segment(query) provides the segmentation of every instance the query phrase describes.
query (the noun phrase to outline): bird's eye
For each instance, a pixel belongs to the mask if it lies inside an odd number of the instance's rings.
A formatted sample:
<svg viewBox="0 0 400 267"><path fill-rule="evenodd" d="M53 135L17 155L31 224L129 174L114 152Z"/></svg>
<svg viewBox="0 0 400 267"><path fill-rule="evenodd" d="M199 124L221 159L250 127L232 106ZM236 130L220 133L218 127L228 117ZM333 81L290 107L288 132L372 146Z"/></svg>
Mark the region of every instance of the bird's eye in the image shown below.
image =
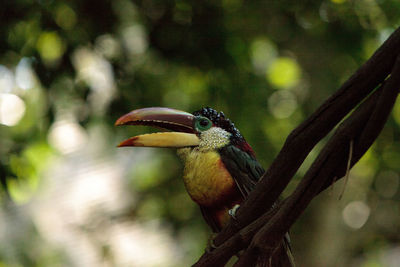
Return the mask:
<svg viewBox="0 0 400 267"><path fill-rule="evenodd" d="M195 122L195 128L199 131L205 131L212 127L212 123L208 118L204 117L198 117Z"/></svg>
<svg viewBox="0 0 400 267"><path fill-rule="evenodd" d="M209 121L206 119L201 119L199 122L200 126L205 127L207 127L209 125Z"/></svg>

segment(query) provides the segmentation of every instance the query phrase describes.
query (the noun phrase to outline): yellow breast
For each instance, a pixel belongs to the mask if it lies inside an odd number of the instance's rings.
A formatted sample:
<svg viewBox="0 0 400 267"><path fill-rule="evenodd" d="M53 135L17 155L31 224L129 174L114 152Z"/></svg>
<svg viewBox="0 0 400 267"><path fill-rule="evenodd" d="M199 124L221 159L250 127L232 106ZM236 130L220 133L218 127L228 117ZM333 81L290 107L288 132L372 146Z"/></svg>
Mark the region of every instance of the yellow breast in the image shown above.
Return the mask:
<svg viewBox="0 0 400 267"><path fill-rule="evenodd" d="M200 151L196 149L185 148L178 150L178 154L184 161L184 174L183 178L185 186L192 199L200 205L205 206L212 206L220 204L225 198L229 198L229 195L236 193L236 186L234 181L222 162L219 153L212 151Z"/></svg>

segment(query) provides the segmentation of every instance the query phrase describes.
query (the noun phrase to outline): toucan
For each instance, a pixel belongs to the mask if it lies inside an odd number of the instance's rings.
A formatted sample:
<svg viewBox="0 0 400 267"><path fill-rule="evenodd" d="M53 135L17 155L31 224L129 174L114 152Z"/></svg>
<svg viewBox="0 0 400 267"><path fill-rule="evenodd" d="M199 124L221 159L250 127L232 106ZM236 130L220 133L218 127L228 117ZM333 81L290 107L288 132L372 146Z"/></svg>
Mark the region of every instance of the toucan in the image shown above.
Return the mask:
<svg viewBox="0 0 400 267"><path fill-rule="evenodd" d="M171 131L139 135L130 138L120 143L119 147L133 146L140 147L161 147L176 148L178 155L184 162L183 181L189 195L199 206L204 219L215 233L220 232L234 215L235 211L254 188L265 171L257 160L254 152L231 120L226 117L223 112L218 112L210 107L206 107L194 112L193 114L171 108L157 107L152 107L133 110L116 121L115 125L140 125L151 126ZM272 259L270 266L293 266L293 260L290 250L288 235L286 235L280 247L277 248L276 259Z"/></svg>

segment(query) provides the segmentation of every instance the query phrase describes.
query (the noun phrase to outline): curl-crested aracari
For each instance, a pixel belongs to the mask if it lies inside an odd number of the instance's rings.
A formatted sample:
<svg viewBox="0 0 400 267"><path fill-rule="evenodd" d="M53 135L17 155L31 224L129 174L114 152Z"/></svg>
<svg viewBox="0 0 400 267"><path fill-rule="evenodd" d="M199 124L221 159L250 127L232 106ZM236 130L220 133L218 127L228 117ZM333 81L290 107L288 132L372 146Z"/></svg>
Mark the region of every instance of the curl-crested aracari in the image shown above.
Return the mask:
<svg viewBox="0 0 400 267"><path fill-rule="evenodd" d="M174 109L157 107L152 107L135 110L121 117L116 121L115 125L141 125L152 126L173 131L148 134L132 137L120 143L119 147L129 146L164 147L177 148L177 153L184 163L184 171L183 178L185 186L190 196L200 207L203 217L214 232L218 232L228 223L232 209L236 208L250 193L264 172L263 168L256 159L254 152L235 126L222 112L218 112L211 108L207 107L197 111L192 114ZM287 236L282 247L288 254L289 252ZM292 266L278 263L272 266Z"/></svg>

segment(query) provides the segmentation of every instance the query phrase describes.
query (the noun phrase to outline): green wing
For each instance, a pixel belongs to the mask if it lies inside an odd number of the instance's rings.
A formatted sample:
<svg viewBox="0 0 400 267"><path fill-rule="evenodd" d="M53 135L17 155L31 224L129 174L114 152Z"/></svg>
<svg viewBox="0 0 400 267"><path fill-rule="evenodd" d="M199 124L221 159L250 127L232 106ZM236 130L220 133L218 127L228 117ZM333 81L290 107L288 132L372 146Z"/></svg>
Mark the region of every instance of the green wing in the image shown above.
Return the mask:
<svg viewBox="0 0 400 267"><path fill-rule="evenodd" d="M232 145L228 145L220 150L221 158L226 167L236 183L242 195L246 198L253 189L258 181L265 172L263 168L254 157L246 152ZM289 235L286 234L281 245L280 246L278 252L272 256L272 266L283 266L287 267L291 266L295 266L293 257L291 252Z"/></svg>
<svg viewBox="0 0 400 267"><path fill-rule="evenodd" d="M258 181L265 172L263 168L254 157L246 152L232 145L228 145L220 150L221 158L226 167L236 183L242 195L246 198L253 189ZM280 244L278 252L272 256L272 266L283 266L287 267L291 266L295 266L293 257L291 252L289 235L286 234L281 245Z"/></svg>
<svg viewBox="0 0 400 267"><path fill-rule="evenodd" d="M248 195L254 188L256 184L265 171L256 159L251 155L246 152L241 150L233 145L229 145L224 147L220 150L221 159L227 169L235 181L242 195L246 198Z"/></svg>

